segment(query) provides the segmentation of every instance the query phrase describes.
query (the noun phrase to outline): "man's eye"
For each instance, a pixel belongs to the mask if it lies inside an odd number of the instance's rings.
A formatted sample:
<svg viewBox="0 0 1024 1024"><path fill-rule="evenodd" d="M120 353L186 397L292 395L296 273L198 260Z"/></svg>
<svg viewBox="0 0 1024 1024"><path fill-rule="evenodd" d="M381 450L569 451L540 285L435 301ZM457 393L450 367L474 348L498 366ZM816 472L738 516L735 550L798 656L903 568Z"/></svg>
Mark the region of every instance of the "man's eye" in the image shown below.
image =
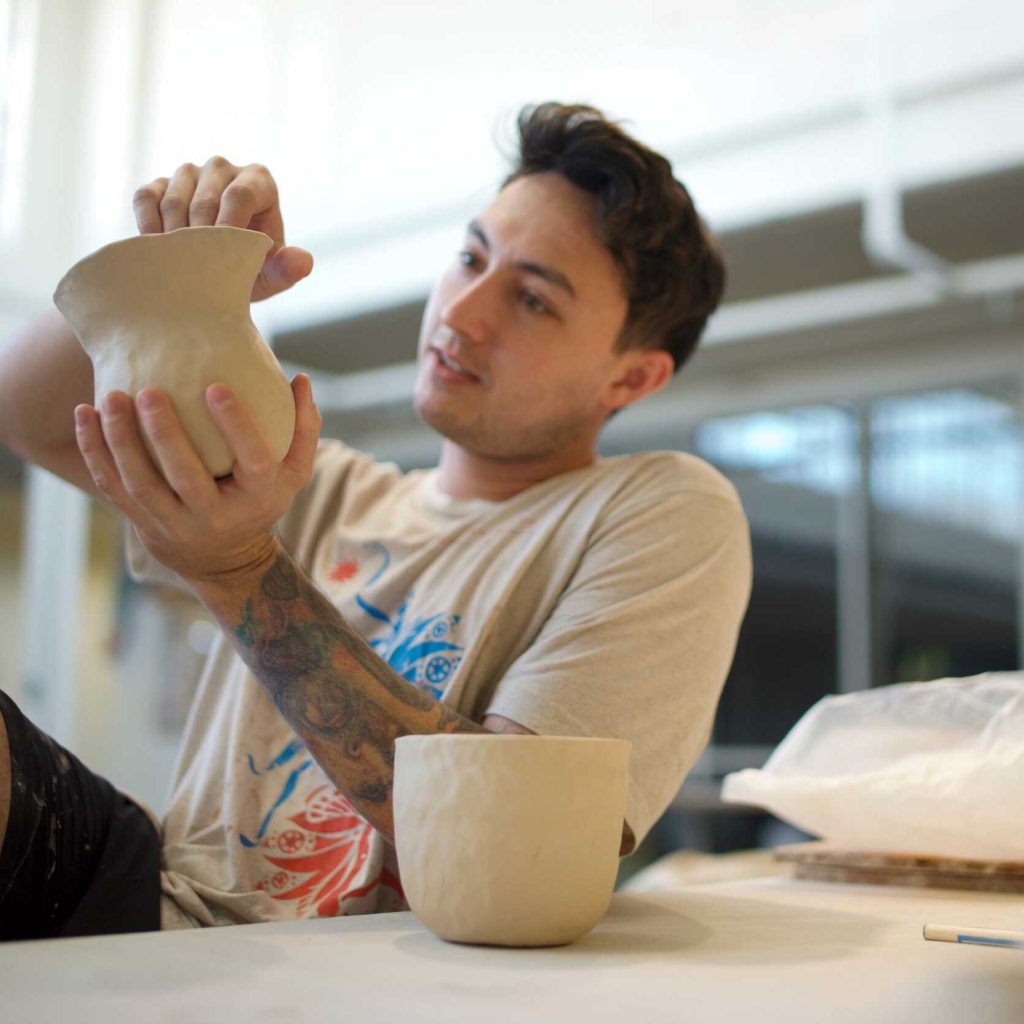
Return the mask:
<svg viewBox="0 0 1024 1024"><path fill-rule="evenodd" d="M523 292L523 300L528 309L535 313L546 314L550 312L545 302L534 292L527 290Z"/></svg>

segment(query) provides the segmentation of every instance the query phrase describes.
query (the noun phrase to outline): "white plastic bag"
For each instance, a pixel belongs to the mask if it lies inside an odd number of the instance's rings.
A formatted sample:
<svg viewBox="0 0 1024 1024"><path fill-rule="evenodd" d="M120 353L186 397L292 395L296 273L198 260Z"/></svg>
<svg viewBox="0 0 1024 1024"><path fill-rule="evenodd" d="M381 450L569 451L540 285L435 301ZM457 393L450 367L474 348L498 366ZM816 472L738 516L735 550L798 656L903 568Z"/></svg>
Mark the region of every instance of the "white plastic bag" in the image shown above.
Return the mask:
<svg viewBox="0 0 1024 1024"><path fill-rule="evenodd" d="M803 830L849 849L955 857L1024 861L1024 673L991 673L970 678L895 685L822 699L806 712L760 770L745 770L726 776L722 794L724 800L760 806Z"/></svg>

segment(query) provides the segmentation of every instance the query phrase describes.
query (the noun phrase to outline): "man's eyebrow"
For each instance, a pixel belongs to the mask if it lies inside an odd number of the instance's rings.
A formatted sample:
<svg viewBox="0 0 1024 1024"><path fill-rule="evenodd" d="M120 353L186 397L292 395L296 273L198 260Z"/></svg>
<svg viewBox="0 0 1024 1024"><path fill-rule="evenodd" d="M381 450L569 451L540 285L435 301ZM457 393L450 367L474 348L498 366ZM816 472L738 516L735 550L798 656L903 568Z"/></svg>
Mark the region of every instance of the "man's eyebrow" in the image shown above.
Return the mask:
<svg viewBox="0 0 1024 1024"><path fill-rule="evenodd" d="M576 291L567 276L557 269L531 261L522 260L515 263L515 267L528 273L538 276L563 289L574 299L576 298ZM485 231L477 221L473 220L469 224L467 229L470 234L477 238L486 251L490 252L490 243Z"/></svg>

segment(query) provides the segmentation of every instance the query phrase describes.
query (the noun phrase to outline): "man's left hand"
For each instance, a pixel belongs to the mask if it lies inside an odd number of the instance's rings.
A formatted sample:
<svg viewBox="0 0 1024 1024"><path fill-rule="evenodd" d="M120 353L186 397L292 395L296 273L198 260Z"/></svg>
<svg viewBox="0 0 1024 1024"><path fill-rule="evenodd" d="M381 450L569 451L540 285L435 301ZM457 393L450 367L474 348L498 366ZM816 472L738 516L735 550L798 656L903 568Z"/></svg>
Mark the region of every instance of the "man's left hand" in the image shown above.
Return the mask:
<svg viewBox="0 0 1024 1024"><path fill-rule="evenodd" d="M185 433L166 393L150 387L139 392L134 403L124 392L112 392L103 399L101 410L82 404L75 409L77 443L98 490L132 522L143 545L158 560L188 581L222 580L257 568L276 551L271 529L310 477L321 424L308 376L299 373L291 384L296 407L295 431L289 452L277 463L247 407L225 384L212 384L206 391L207 407L236 459L231 476L216 480L205 467ZM160 467L155 466L142 439L143 431L151 443Z"/></svg>

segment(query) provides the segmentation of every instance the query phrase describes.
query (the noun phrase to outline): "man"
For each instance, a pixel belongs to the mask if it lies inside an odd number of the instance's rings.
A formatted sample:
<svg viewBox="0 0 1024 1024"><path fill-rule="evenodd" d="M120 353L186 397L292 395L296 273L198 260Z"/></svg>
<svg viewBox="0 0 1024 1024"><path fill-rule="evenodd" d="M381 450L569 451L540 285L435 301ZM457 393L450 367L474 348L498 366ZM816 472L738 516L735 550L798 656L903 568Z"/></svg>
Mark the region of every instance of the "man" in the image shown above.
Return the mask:
<svg viewBox="0 0 1024 1024"><path fill-rule="evenodd" d="M469 224L463 249L438 284L423 315L415 398L418 415L445 438L438 468L406 474L335 442L317 443L320 421L305 374L295 378L296 428L291 450L275 465L247 410L222 383L207 389L207 405L237 457L232 477L218 482L206 474L162 392L112 393L93 409L89 363L62 322L50 316L11 340L0 357L0 441L117 508L134 527L129 563L138 578L171 578L190 587L220 623L224 635L210 656L186 730L168 814L158 837L140 810L27 724L8 697L1 701L0 774L0 824L9 815L0 871L20 915L45 934L192 926L404 908L394 849L391 800L394 740L403 734L465 731L617 736L633 741L630 790L620 853L629 853L663 811L706 741L750 590L747 525L733 488L704 462L675 452L598 460L596 438L608 416L664 386L692 351L721 294L724 272L711 240L668 164L590 108L545 104L520 115L520 160L496 198ZM266 231L275 241L253 293L260 299L290 286L312 269L309 253L286 246L274 182L262 166L238 168L217 157L138 190L134 207L142 233L216 222ZM104 848L87 869L67 869L68 851L48 855L46 822L31 810L42 803L64 822L82 802L96 810L63 832ZM41 789L48 767L65 765L66 781ZM57 383L45 410L32 398ZM151 439L160 468L148 457L140 434ZM155 852L161 855L157 906Z"/></svg>

